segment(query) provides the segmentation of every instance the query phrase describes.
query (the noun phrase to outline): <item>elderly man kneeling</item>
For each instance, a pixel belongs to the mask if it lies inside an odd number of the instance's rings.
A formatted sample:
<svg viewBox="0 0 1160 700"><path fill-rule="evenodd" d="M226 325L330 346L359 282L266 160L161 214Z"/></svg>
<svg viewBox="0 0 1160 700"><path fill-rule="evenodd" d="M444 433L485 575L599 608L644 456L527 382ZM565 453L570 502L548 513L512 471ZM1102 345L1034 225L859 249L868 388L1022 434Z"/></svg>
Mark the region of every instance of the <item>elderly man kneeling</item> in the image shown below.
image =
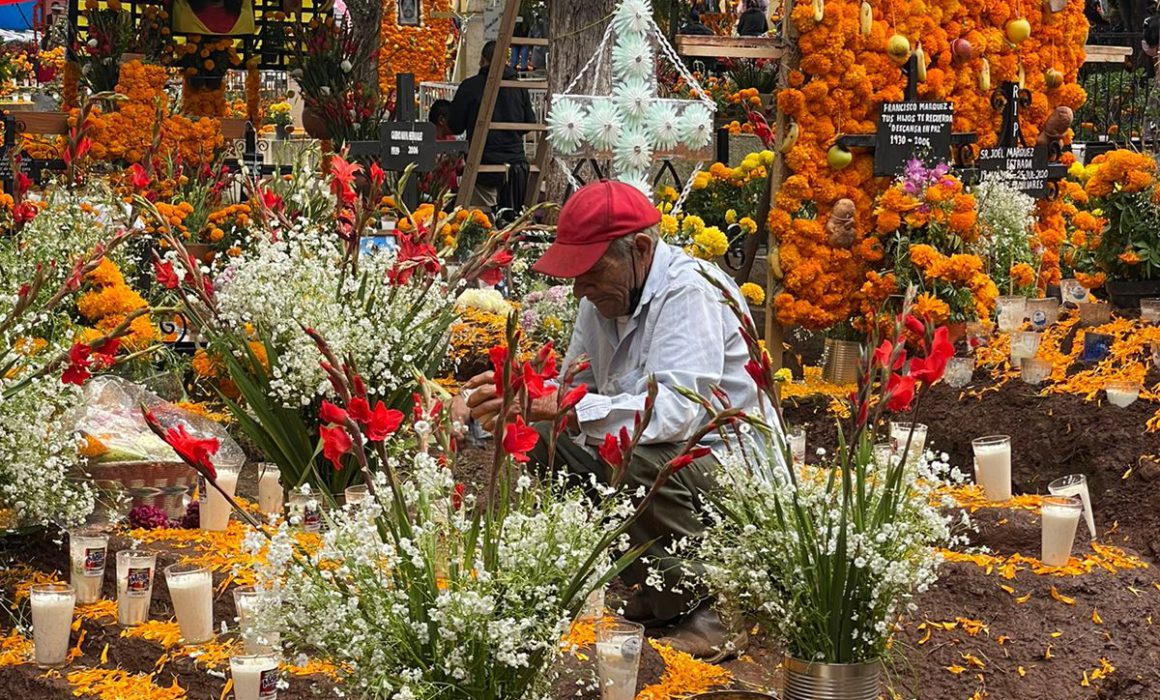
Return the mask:
<svg viewBox="0 0 1160 700"><path fill-rule="evenodd" d="M587 483L592 477L609 484L610 469L595 452L606 434L618 434L622 426L632 431L636 413L643 411L650 375L659 383L653 417L627 469L626 487L651 486L660 470L709 418L702 407L679 394L678 388L692 389L707 397L715 385L726 392L734 406L752 408L758 405L756 387L743 368L749 357L738 320L722 302L721 292L702 276L706 272L738 299L742 298L733 281L716 266L698 261L658 239L660 213L640 191L623 183L603 181L580 188L560 211L556 240L532 269L548 276L571 279L580 308L564 366L585 355L592 365L575 380L588 386L588 394L577 407L570 440L558 440L554 462ZM711 453L673 475L629 533L633 544L652 542L644 558L624 572L626 582L640 587L627 602L625 616L657 629L669 645L704 659L719 660L740 650L747 642L745 635L728 629L708 603L689 611L699 594L680 584L680 565L666 550L674 541L703 531L699 513L714 482L715 457ZM501 410L489 373L471 379L468 406L476 419L485 419ZM557 413L554 394L533 405L531 418L545 422ZM537 425L543 437L533 459L546 466L549 423ZM645 585L649 567L665 572L662 591Z"/></svg>

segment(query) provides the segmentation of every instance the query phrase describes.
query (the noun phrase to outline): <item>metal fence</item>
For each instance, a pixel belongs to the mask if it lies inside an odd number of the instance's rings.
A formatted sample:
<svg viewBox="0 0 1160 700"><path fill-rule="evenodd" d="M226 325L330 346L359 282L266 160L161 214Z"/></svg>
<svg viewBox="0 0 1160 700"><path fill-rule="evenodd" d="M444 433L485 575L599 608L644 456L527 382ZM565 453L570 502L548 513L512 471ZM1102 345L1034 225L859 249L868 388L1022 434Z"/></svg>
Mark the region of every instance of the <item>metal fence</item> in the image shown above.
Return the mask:
<svg viewBox="0 0 1160 700"><path fill-rule="evenodd" d="M1089 59L1079 70L1078 81L1087 94L1087 100L1077 111L1074 119L1075 141L1093 143L1149 145L1156 146L1160 138L1160 90L1157 86L1155 64L1140 48L1142 37L1141 33L1094 33L1089 40L1089 46L1125 47L1133 52L1122 58L1111 57L1100 58L1095 50L1090 51Z"/></svg>

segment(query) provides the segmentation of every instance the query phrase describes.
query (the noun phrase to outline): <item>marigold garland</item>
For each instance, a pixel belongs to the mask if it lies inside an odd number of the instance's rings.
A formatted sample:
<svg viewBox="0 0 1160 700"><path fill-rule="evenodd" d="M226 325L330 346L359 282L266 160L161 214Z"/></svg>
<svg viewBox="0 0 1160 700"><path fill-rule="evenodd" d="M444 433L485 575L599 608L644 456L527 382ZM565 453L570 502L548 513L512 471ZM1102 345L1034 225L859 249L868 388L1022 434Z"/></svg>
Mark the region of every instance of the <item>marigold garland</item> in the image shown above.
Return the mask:
<svg viewBox="0 0 1160 700"><path fill-rule="evenodd" d="M417 27L399 26L396 19L397 3L392 0L384 0L383 7L381 41L379 53L379 82L382 96L387 96L394 90L398 73L414 73L416 84L425 81L441 81L445 79L448 48L448 38L452 33L450 0L436 0L424 4L422 25ZM449 18L434 18L438 14Z"/></svg>
<svg viewBox="0 0 1160 700"><path fill-rule="evenodd" d="M1023 135L1033 142L1041 125L1055 106L1079 107L1086 95L1075 82L1088 30L1082 4L1070 3L1060 12L1052 14L1045 4L1026 4L1018 9L1032 25L1031 37L1015 48L1004 39L1007 20L1017 18L1017 7L1007 4L973 4L950 0L888 0L875 4L870 34L864 37L859 30L860 1L829 0L820 23L814 19L814 8L806 2L794 7L791 18L800 32L801 69L790 73L789 86L778 94L778 109L797 125L800 137L784 158L791 175L779 191L770 215L770 232L779 243L784 292L774 299L778 320L818 329L848 318L859 308L866 270L878 261L860 238L850 251L830 246L822 225L836 200L847 197L855 203L857 229L863 236L872 230L872 199L882 185L873 175L872 153L856 153L850 166L834 171L825 157L838 134L873 134L881 102L902 100L906 78L885 53L886 40L895 32L908 38L913 47L921 40L926 56L934 58L918 88L919 99L952 101L955 107L954 131L978 133L978 148L995 146L1002 115L990 107L991 90L981 90L979 76L985 59L989 62L992 85L1015 80L1022 64L1033 102L1020 112ZM1040 206L1039 236L1054 241L1045 248L1057 251L1063 223L1049 202ZM969 40L976 54L967 61L955 60L949 43L960 37ZM1049 67L1062 71L1066 84L1048 90L1044 73ZM813 203L819 219L800 209L806 201ZM1043 282L1057 274L1050 267Z"/></svg>

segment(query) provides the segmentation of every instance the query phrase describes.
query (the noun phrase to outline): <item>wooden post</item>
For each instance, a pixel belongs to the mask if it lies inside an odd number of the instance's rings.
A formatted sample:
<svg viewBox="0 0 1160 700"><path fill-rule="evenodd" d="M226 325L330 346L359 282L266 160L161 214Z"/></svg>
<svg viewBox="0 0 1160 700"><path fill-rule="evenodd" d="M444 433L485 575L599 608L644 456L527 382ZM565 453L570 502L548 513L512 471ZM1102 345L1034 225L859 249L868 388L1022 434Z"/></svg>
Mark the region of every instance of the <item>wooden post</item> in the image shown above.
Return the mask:
<svg viewBox="0 0 1160 700"><path fill-rule="evenodd" d="M790 89L789 76L800 65L800 51L798 45L798 32L792 20L794 0L784 0L783 38L785 45L779 67L778 90ZM783 367L784 328L775 319L774 299L781 280L774 280L772 271L767 275L765 333L765 341L775 370ZM786 115L779 109L775 123L776 146L775 155L767 193L770 212L776 207L775 198L787 175L785 157L780 148L785 139L788 123ZM767 255L770 259L777 254L778 243L771 230L768 238Z"/></svg>

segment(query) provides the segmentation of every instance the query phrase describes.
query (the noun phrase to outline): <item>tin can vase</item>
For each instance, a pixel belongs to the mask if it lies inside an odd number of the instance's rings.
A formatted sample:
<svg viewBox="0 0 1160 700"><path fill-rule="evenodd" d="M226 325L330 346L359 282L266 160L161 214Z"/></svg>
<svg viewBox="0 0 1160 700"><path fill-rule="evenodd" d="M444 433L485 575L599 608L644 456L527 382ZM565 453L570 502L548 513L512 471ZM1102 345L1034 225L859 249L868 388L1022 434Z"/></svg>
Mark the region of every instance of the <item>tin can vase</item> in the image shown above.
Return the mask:
<svg viewBox="0 0 1160 700"><path fill-rule="evenodd" d="M823 365L823 380L835 384L851 384L856 383L861 353L861 347L858 342L826 338L825 343L825 361Z"/></svg>
<svg viewBox="0 0 1160 700"><path fill-rule="evenodd" d="M882 663L877 660L869 662L846 664L808 662L786 655L783 664L785 670L782 700L876 700L880 697L881 687Z"/></svg>

